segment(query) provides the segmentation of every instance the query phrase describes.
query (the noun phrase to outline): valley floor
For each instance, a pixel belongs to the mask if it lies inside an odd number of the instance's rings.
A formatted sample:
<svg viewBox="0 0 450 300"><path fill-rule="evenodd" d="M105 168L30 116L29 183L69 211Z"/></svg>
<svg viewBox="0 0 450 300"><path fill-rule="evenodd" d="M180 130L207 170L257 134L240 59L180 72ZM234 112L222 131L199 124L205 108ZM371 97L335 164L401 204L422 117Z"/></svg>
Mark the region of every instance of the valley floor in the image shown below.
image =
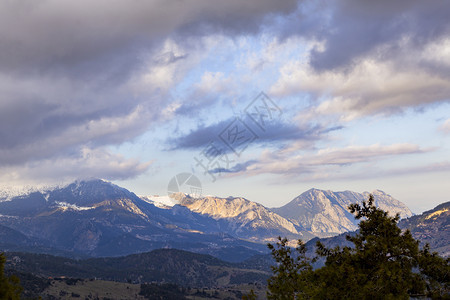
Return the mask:
<svg viewBox="0 0 450 300"><path fill-rule="evenodd" d="M141 299L156 299L151 296L164 297L163 299L194 299L242 299L243 294L248 294L252 288L258 296L258 299L265 299L266 291L266 287L261 285L243 284L217 288L183 288L172 285L144 285L119 282L87 279L83 280L66 278L58 278L49 281L49 286L38 295L43 299L108 299L112 300Z"/></svg>

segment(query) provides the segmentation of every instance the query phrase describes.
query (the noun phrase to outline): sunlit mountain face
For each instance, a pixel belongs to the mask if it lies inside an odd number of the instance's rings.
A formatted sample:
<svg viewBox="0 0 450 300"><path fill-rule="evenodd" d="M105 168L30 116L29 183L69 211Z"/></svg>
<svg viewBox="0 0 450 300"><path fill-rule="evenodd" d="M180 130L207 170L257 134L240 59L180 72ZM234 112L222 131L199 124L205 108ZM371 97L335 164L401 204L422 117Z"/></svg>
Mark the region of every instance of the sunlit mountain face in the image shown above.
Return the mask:
<svg viewBox="0 0 450 300"><path fill-rule="evenodd" d="M276 241L278 236L289 237L294 245L298 239L306 241L316 237L328 237L355 230L357 226L357 222L347 209L348 204L363 202L368 194L361 194L353 192L336 192L313 189L302 194L281 208L267 208L260 204L240 197L219 198L211 196L193 197L188 194L177 193L169 197L139 197L132 192L104 180L97 180L78 181L62 187L28 193L0 202L2 233L2 246L5 250L28 251L58 254L74 257L95 256L116 256L144 252L160 248L176 248L201 253L206 253L227 260L243 260L259 253L267 253L266 244ZM376 204L393 214L400 213L402 217L412 216L410 210L402 203L381 191L374 191Z"/></svg>
<svg viewBox="0 0 450 300"><path fill-rule="evenodd" d="M130 191L103 180L91 180L89 181L79 181L57 189L22 195L0 203L1 219L5 236L15 237L17 235L23 238L18 243L5 239L3 248L7 250L24 250L73 256L116 256L144 252L160 248L175 248L211 254L232 260L246 258L265 250L265 245L251 243L240 239L221 230L215 220L193 212L185 207L178 205L169 210L160 208L143 200Z"/></svg>

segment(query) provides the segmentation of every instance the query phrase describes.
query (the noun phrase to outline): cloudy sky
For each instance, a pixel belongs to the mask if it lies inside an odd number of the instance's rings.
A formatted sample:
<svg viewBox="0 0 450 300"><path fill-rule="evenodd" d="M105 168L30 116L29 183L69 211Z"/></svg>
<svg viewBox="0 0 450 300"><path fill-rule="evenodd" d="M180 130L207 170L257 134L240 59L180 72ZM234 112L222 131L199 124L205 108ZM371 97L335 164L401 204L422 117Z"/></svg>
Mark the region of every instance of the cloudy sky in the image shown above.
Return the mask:
<svg viewBox="0 0 450 300"><path fill-rule="evenodd" d="M150 1L100 0L94 1L26 0L18 1L0 0L0 180L3 187L38 186L60 184L83 178L105 178L140 194L167 194L167 185L172 177L183 172L194 173L202 183L203 194L242 196L270 207L282 205L309 188L362 191L383 190L405 203L417 213L450 199L450 3L446 1L378 1L344 0L339 1L243 0Z"/></svg>

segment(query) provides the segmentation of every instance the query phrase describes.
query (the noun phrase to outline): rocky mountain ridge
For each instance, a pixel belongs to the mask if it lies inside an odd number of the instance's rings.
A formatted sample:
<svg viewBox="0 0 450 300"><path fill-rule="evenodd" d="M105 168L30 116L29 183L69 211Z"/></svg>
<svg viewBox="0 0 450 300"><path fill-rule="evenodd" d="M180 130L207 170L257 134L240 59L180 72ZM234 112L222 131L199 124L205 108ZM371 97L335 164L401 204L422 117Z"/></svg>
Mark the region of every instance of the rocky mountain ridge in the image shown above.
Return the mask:
<svg viewBox="0 0 450 300"><path fill-rule="evenodd" d="M243 259L255 254L267 251L265 244L273 241L279 236L285 236L294 241L300 239L306 241L315 237L324 237L351 230L356 227L353 216L346 211L346 205L369 196L352 192L340 192L322 191L313 189L304 193L289 203L285 208L294 203L298 213L295 218L288 214L283 215L283 207L278 209L269 209L258 203L239 197L220 198L211 196L199 198L182 195L176 199L165 199L165 204L160 205L150 198L139 197L127 190L104 180L76 181L64 187L43 191L37 191L0 202L0 236L5 237L0 242L1 248L19 251L25 248L31 251L59 254L71 253L81 256L116 256L149 251L159 248L176 248L194 252L209 254L228 260ZM378 192L379 203L395 208L405 206L382 192ZM306 193L319 195L299 202ZM298 211L300 206L305 209ZM14 236L21 237L14 240Z"/></svg>
<svg viewBox="0 0 450 300"><path fill-rule="evenodd" d="M450 201L439 205L433 209L425 212L419 215L416 215L406 219L401 220L399 223L399 227L403 229L408 229L412 232L413 237L421 241L422 245L428 243L431 249L438 252L445 257L450 257Z"/></svg>
<svg viewBox="0 0 450 300"><path fill-rule="evenodd" d="M324 233L333 235L356 230L358 224L354 217L348 210L348 205L361 202L368 199L370 192L359 193L350 191L337 192L314 189L310 189L292 200L292 201L281 207L270 209L287 219L296 225L302 227L314 235L319 236ZM394 216L397 212L403 218L412 216L412 213L406 205L380 190L376 190L372 192L375 200L375 205L389 212Z"/></svg>
<svg viewBox="0 0 450 300"><path fill-rule="evenodd" d="M214 254L224 259L232 260L245 258L265 250L265 245L251 243L239 239L221 231L216 220L191 211L185 207L177 205L169 210L160 208L144 201L131 192L108 182L100 180L74 182L63 188L14 197L9 201L0 202L0 223L3 227L3 236L11 238L0 240L3 249L21 250L22 246L31 251L51 253L71 253L75 256L116 256L149 251L159 248L177 248L205 254ZM19 243L11 240L15 231L23 236Z"/></svg>
<svg viewBox="0 0 450 300"><path fill-rule="evenodd" d="M275 237L280 236L292 237L298 239L309 239L314 237L307 232L296 227L293 223L286 219L271 211L259 203L253 202L241 197L234 197L222 198L210 196L199 198L193 198L186 196L179 200L180 205L184 206L194 212L208 216L218 221L220 228L225 231L236 236L254 241L265 242L273 242Z"/></svg>

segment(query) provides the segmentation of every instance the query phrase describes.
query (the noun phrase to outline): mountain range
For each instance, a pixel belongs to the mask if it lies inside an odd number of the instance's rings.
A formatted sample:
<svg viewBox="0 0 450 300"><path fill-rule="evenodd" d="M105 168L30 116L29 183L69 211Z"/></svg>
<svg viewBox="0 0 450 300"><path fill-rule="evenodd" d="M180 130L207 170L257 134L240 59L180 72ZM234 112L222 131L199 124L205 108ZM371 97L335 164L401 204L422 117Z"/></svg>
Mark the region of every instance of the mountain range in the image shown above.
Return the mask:
<svg viewBox="0 0 450 300"><path fill-rule="evenodd" d="M356 230L358 224L354 217L347 209L348 205L352 203L361 202L369 197L369 192L359 193L349 191L341 192L335 192L312 189L303 193L282 207L276 208L267 208L260 204L240 197L233 197L223 198L208 196L200 198L193 198L188 195L176 195L172 203L177 203L188 208L194 212L211 217L218 221L221 230L235 236L253 241L272 242L276 236L285 236L293 240L301 239L306 241L316 237L327 237L337 235L341 233ZM372 193L374 197L376 205L393 214L399 213L402 218L411 217L412 213L404 204L382 191L377 190Z"/></svg>
<svg viewBox="0 0 450 300"><path fill-rule="evenodd" d="M443 256L450 257L450 201L439 205L433 209L425 212L419 215L416 215L406 219L401 220L398 225L403 229L409 229L415 239L419 240L422 244L428 243L433 251L437 251Z"/></svg>
<svg viewBox="0 0 450 300"><path fill-rule="evenodd" d="M160 248L175 248L205 254L210 254L228 261L240 261L267 250L265 244L274 241L277 236L285 236L294 241L300 239L306 241L316 237L328 237L356 229L357 223L347 209L348 204L368 199L369 193L335 192L312 189L303 193L282 207L268 208L258 203L239 197L220 198L211 196L196 198L183 194L178 194L173 198L150 197L138 196L127 190L104 180L88 180L75 182L64 187L30 192L21 195L4 198L0 203L0 246L3 250L45 253L76 257L118 256L144 252ZM375 203L392 214L399 213L403 217L411 217L411 212L404 204L381 191L374 191Z"/></svg>
<svg viewBox="0 0 450 300"><path fill-rule="evenodd" d="M270 209L260 204L241 198L227 198L211 197L193 198L188 195L179 194L172 198L164 197L139 197L123 188L101 180L75 182L65 187L40 192L36 191L0 202L0 249L7 250L6 273L18 275L25 290L23 295L30 298L61 299L67 296L88 298L99 293L106 298L136 299L137 295L151 295L143 291L150 288L159 297L168 291L180 290L180 295L174 295L172 299L184 299L183 295L195 297L239 299L251 289L257 289L258 295L265 295L266 282L272 271L273 259L263 244L257 243L256 236L267 242L275 234L291 234L294 239L309 234L313 238L306 243L308 257L314 257L317 239L312 233L331 234L338 229L339 221L332 217L338 216L347 223L346 215L340 212L347 204L369 195L350 192L335 192L312 189L295 198L287 207L292 210L304 207L299 215L289 214L283 216L273 211L281 211L285 207ZM422 214L403 219L399 223L399 227L410 230L415 238L430 244L432 251L436 250L445 256L449 254L449 229L450 201ZM374 193L379 206L386 205L396 209L390 213L410 213L404 205L379 190ZM345 236L355 232L347 232L320 240L328 247L350 245ZM324 262L322 258L314 262L314 267L320 267ZM327 217L330 223L319 224L322 217ZM213 256L191 252L212 253ZM190 252L171 248L186 249ZM128 255L120 253L136 253Z"/></svg>
<svg viewBox="0 0 450 300"><path fill-rule="evenodd" d="M242 259L265 250L265 245L251 243L234 237L221 231L214 219L192 212L188 208L178 205L170 209L162 209L143 200L128 190L102 180L77 181L65 187L13 197L8 201L0 202L0 223L1 247L6 250L19 250L79 257L90 256L117 256L143 252L161 248L174 248L215 255L224 259L233 260L229 255Z"/></svg>

